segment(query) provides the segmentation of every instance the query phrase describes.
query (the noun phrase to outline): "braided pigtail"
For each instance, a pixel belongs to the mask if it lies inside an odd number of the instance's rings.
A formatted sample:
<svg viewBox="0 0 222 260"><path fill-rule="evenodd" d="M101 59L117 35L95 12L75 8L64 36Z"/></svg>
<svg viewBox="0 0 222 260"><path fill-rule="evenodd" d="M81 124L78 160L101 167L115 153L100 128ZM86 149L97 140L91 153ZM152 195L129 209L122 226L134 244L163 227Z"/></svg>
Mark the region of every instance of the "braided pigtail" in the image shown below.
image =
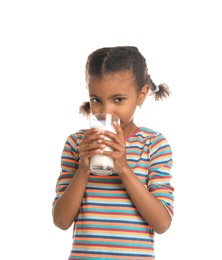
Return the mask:
<svg viewBox="0 0 222 260"><path fill-rule="evenodd" d="M83 102L81 106L79 108L79 113L82 114L84 114L82 115L88 117L90 113L90 103L86 101L87 102Z"/></svg>
<svg viewBox="0 0 222 260"><path fill-rule="evenodd" d="M150 78L150 88L152 92L151 91L151 95L153 95L155 100L158 101L158 100L162 100L163 98L167 98L170 94L171 92L168 86L164 83L158 84L160 85L155 85L153 81Z"/></svg>

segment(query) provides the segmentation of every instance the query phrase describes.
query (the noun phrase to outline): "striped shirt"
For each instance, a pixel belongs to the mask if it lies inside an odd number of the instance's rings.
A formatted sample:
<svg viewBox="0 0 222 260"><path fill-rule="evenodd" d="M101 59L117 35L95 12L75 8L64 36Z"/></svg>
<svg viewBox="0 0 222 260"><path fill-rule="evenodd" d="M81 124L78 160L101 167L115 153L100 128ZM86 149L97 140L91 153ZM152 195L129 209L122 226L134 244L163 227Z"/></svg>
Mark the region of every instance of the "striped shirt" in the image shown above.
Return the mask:
<svg viewBox="0 0 222 260"><path fill-rule="evenodd" d="M90 174L80 209L78 214L74 221L73 228L73 244L69 259L147 259L151 260L155 258L154 253L154 231L150 225L144 220L132 202L117 173L107 176L99 176ZM168 211L171 217L173 216L173 203L174 199L173 194L174 189L170 183L171 178L170 171L172 164L172 151L166 139L160 133L141 126L135 133L125 139L126 145L126 155L128 164L150 193L162 202ZM56 185L56 196L53 203L53 209L57 201L66 189L78 168L79 156L79 145L84 135L84 131L80 131L69 136L66 141L62 155L61 162L61 172Z"/></svg>

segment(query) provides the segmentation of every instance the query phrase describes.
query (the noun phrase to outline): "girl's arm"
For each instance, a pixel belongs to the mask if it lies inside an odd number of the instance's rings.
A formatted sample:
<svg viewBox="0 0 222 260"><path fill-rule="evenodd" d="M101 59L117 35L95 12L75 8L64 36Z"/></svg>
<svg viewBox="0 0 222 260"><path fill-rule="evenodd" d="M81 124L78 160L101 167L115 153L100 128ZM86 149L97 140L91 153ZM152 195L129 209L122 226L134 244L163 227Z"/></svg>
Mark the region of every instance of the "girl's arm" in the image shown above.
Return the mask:
<svg viewBox="0 0 222 260"><path fill-rule="evenodd" d="M67 230L72 224L79 210L85 190L88 179L89 173L90 175L90 171L89 169L87 170L83 168L79 168L68 186L63 194L58 200L55 205L53 219L56 226L64 230Z"/></svg>
<svg viewBox="0 0 222 260"><path fill-rule="evenodd" d="M62 167L66 167L63 164L66 165L66 160L68 160L68 166L64 170L64 176L68 172L76 172L69 175L69 179L64 181L61 177L61 185L58 189L61 191L57 195L59 198L55 203L53 211L53 220L55 225L60 228L65 230L69 228L72 224L79 210L84 194L88 180L90 172L90 157L94 155L99 153L100 149L104 149L104 145L97 143L97 140L102 137L97 133L99 129L90 129L85 132L84 138L82 138L79 149L79 163L75 160L72 154L71 146L67 146L68 154L64 151L64 157L65 157ZM75 166L73 168L69 165L71 160ZM73 174L75 175L70 181L70 179Z"/></svg>
<svg viewBox="0 0 222 260"><path fill-rule="evenodd" d="M166 208L161 201L154 197L142 183L139 179L134 173L128 165L118 172L118 173L126 189L134 204L142 216L146 221L156 232L160 234L165 232L169 227L171 223L171 217L168 212Z"/></svg>

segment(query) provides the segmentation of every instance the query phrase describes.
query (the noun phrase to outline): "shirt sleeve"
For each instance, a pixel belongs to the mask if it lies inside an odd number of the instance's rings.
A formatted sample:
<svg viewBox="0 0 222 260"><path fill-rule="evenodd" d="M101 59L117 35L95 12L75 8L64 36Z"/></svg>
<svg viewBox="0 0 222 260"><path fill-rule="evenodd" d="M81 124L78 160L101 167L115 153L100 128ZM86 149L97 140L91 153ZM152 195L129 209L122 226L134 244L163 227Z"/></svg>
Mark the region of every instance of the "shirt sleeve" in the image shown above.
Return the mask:
<svg viewBox="0 0 222 260"><path fill-rule="evenodd" d="M59 176L57 181L55 190L56 194L55 198L54 198L52 206L53 206L52 211L53 216L54 214L54 210L56 203L58 200L62 195L68 186L78 168L79 162L79 142L83 137L83 133L77 133L70 135L67 139L65 143L61 157L61 167L60 176Z"/></svg>
<svg viewBox="0 0 222 260"><path fill-rule="evenodd" d="M153 137L151 141L150 154L150 158L151 162L148 177L148 188L151 193L158 199L162 202L168 211L172 219L174 211L173 209L174 199L173 191L174 193L174 188L171 184L172 175L170 173L173 164L172 155L172 151L170 146L165 138L159 133Z"/></svg>

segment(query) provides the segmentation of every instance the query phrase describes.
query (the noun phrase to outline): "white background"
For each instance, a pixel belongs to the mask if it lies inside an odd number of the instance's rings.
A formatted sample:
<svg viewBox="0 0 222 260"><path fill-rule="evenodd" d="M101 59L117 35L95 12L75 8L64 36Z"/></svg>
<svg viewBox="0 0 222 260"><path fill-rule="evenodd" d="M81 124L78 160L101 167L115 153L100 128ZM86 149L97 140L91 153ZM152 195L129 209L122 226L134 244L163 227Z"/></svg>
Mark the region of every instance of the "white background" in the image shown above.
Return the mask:
<svg viewBox="0 0 222 260"><path fill-rule="evenodd" d="M84 78L85 61L89 53L100 47L122 45L136 45L147 59L149 71L155 83L166 82L174 93L166 101L156 102L150 96L134 117L138 125L143 125L159 131L167 138L172 147L174 155L174 165L172 171L175 190L175 216L170 229L164 234L156 236L156 260L203 260L222 259L221 246L222 219L221 208L221 125L221 68L222 52L221 27L222 21L220 1L172 1L126 0L36 1L12 1L2 0L0 4L0 108L1 129L0 140L1 180L0 229L1 243L0 258L5 260L12 259L34 260L45 259L61 260L67 259L72 243L72 230L61 231L52 224L51 205L55 195L54 189L60 170L60 158L64 143L68 135L80 129L88 126L88 121L77 112L80 104L87 99Z"/></svg>

